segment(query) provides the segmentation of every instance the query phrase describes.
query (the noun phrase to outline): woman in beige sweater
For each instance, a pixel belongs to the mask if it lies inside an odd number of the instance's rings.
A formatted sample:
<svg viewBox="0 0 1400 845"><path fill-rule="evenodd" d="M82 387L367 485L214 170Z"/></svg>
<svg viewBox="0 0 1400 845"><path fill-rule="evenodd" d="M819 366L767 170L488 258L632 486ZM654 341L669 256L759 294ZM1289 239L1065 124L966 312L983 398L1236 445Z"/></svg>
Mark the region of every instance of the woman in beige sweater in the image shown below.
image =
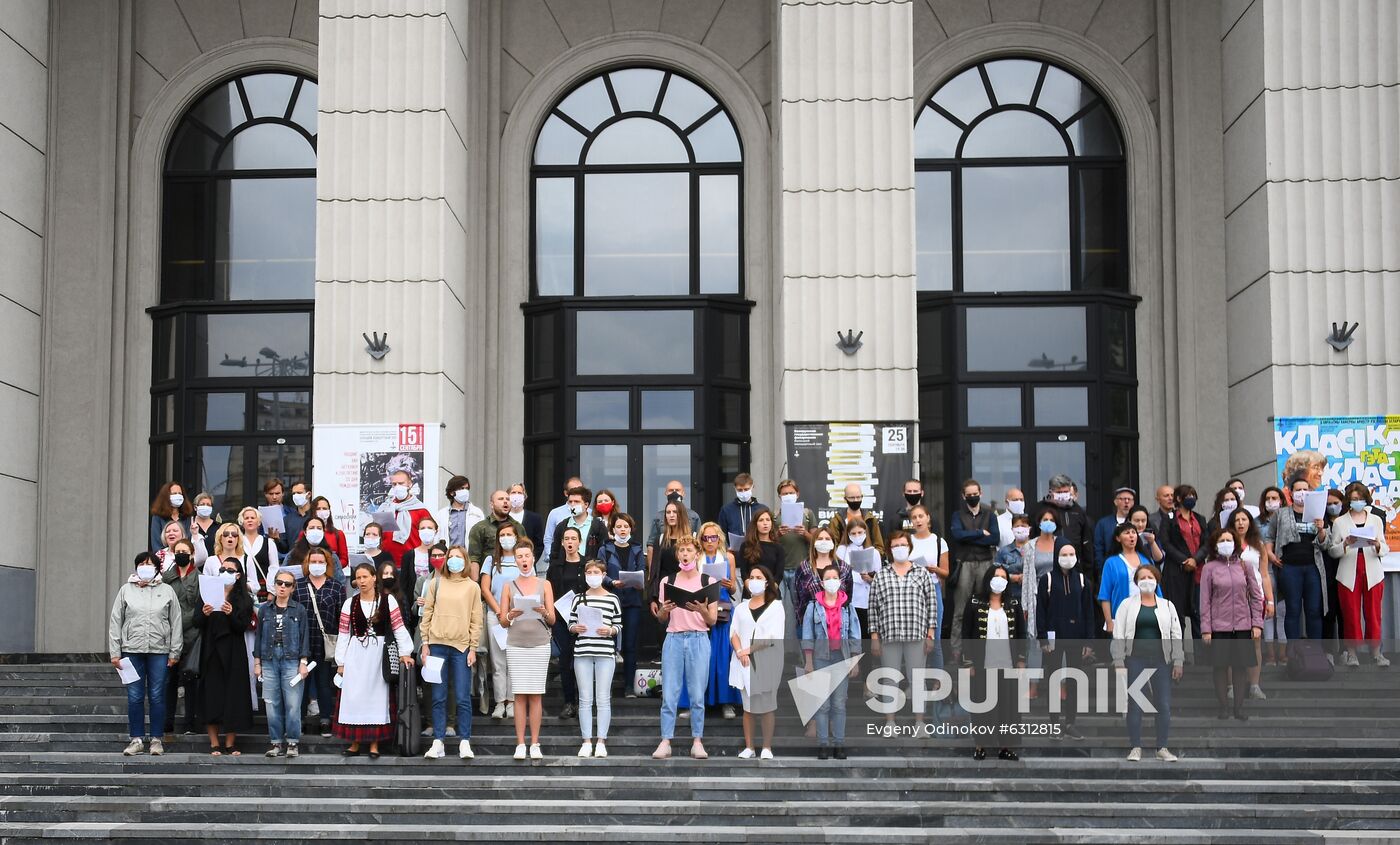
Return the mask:
<svg viewBox="0 0 1400 845"><path fill-rule="evenodd" d="M459 757L466 760L475 757L470 745L471 723L471 669L476 663L476 652L483 628L482 594L476 582L471 579L466 548L454 546L448 550L446 565L435 574L425 593L419 632L422 638L422 657L425 667L430 656L443 659L441 681L433 686L432 707L433 743L424 756L430 760L445 757L444 742L449 681L455 696L457 712L456 729L460 738Z"/></svg>

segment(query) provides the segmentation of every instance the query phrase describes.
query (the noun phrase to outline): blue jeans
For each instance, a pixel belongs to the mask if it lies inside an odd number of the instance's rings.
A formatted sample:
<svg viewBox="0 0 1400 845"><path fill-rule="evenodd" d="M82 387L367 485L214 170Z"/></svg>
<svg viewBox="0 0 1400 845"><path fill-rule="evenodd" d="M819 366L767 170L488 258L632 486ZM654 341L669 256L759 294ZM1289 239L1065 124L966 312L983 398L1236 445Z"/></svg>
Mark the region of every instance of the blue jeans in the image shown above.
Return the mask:
<svg viewBox="0 0 1400 845"><path fill-rule="evenodd" d="M1285 565L1278 570L1280 583L1282 587L1286 612L1284 623L1285 634L1289 641L1304 638L1300 630L1306 623L1306 639L1321 639L1323 626L1322 601L1322 585L1316 565Z"/></svg>
<svg viewBox="0 0 1400 845"><path fill-rule="evenodd" d="M302 731L301 712L302 699L305 686L301 683L292 686L292 680L298 677L299 659L291 657L270 657L261 660L264 697L269 736L272 743L296 743L300 740Z"/></svg>
<svg viewBox="0 0 1400 845"><path fill-rule="evenodd" d="M641 622L642 607L622 607L621 653L623 658L622 667L622 682L625 689L631 690L637 662L637 648Z"/></svg>
<svg viewBox="0 0 1400 845"><path fill-rule="evenodd" d="M607 739L611 718L611 684L616 665L613 655L603 656L575 656L574 661L575 674L579 683L579 721L582 738L586 740L596 738L601 741ZM597 729L593 732L593 717L596 703Z"/></svg>
<svg viewBox="0 0 1400 845"><path fill-rule="evenodd" d="M686 632L667 633L662 650L662 682L661 737L668 740L674 737L678 706L682 685L687 689L690 701L694 703L690 711L691 735L697 739L703 737L705 695L709 673L710 645L708 632Z"/></svg>
<svg viewBox="0 0 1400 845"><path fill-rule="evenodd" d="M557 618L552 630L552 638L557 658L563 696L566 705L576 705L578 698L578 687L575 675L573 655L575 635L568 630L568 624L561 618Z"/></svg>
<svg viewBox="0 0 1400 845"><path fill-rule="evenodd" d="M128 658L139 673L139 679L126 685L128 709L129 735L133 740L146 737L159 738L163 736L166 702L166 679L169 655L165 654L133 653L122 653L123 657ZM150 703L150 732L145 731L145 705L148 698Z"/></svg>
<svg viewBox="0 0 1400 845"><path fill-rule="evenodd" d="M1171 667L1162 660L1150 661L1129 656L1125 661L1129 686L1145 671L1154 670L1150 684L1152 702L1157 711L1155 715L1156 740L1158 749L1167 746L1170 727L1170 714L1172 685ZM1130 747L1141 747L1141 733L1144 713L1133 698L1129 696L1127 718Z"/></svg>
<svg viewBox="0 0 1400 845"><path fill-rule="evenodd" d="M823 703L814 716L818 740L823 747L832 743L842 745L845 739L846 709L849 680L849 674L843 674L833 692ZM814 669L819 671L845 659L839 651L834 651L828 659L814 658Z"/></svg>
<svg viewBox="0 0 1400 845"><path fill-rule="evenodd" d="M450 682L456 704L456 732L462 740L470 739L472 718L470 688L471 684L471 669L467 664L467 653L446 645L429 644L429 652L431 656L443 658L445 662L443 668L443 682L432 686L432 722L435 740L443 740L446 735L447 707Z"/></svg>
<svg viewBox="0 0 1400 845"><path fill-rule="evenodd" d="M335 713L337 688L333 681L336 674L336 668L331 659L327 658L316 662L316 666L312 668L305 683L307 688L303 695L302 713L304 717L307 704L314 699L317 703L320 713L319 718L324 730L329 730L329 721Z"/></svg>

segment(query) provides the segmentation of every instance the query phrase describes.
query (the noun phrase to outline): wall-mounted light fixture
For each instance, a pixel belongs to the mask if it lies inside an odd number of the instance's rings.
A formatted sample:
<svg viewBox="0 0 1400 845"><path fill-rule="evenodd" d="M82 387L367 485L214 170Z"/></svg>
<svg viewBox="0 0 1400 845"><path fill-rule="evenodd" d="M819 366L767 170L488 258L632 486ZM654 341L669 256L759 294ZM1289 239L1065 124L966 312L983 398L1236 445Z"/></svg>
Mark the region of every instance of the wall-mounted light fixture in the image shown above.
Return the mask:
<svg viewBox="0 0 1400 845"><path fill-rule="evenodd" d="M361 333L367 345L366 350L375 361L382 360L391 349L387 344L387 332L381 336L379 333L375 332L372 339L369 334Z"/></svg>
<svg viewBox="0 0 1400 845"><path fill-rule="evenodd" d="M853 329L849 329L844 335L838 331L838 341L836 345L842 352L849 356L854 355L862 346L863 330L857 335Z"/></svg>
<svg viewBox="0 0 1400 845"><path fill-rule="evenodd" d="M1347 349L1353 342L1355 333L1359 327L1359 322L1348 325L1344 319L1340 326L1335 321L1331 325L1332 329L1325 341L1337 352L1341 352Z"/></svg>

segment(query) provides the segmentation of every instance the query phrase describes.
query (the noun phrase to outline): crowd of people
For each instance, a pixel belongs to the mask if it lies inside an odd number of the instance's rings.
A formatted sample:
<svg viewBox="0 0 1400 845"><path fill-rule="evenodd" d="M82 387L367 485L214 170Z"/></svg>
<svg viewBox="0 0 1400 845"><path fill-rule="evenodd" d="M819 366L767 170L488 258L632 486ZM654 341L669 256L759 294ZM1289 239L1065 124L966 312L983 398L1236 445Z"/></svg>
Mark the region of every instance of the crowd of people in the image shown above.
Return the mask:
<svg viewBox="0 0 1400 845"><path fill-rule="evenodd" d="M639 695L638 652L656 642L660 648L659 760L670 757L679 721L689 724L691 757L704 759L706 710L743 721L742 758L772 759L778 687L785 670L814 673L869 649L880 665L907 672L922 667L970 667L981 697L996 692L998 707L975 718L986 725L1016 720L1013 667L1080 668L1108 660L1132 679L1151 671L1158 759L1169 761L1171 682L1180 679L1189 651L1211 668L1221 719L1247 719L1246 701L1261 698L1260 667L1292 660L1287 642L1316 641L1329 663L1358 666L1362 646L1379 667L1390 663L1379 647L1385 514L1362 483L1331 492L1324 517L1304 519L1305 502L1321 483L1322 456L1301 451L1286 466L1285 484L1248 499L1242 480L1232 479L1206 508L1191 484L1159 487L1152 511L1127 486L1112 492L1113 512L1091 522L1071 478L1056 474L1038 502L1011 488L993 509L976 479L967 480L941 534L918 479L904 485L905 505L877 517L858 483L846 486L844 510L819 521L791 478L776 485L777 503L764 505L747 472L733 478L735 496L709 521L689 508L681 481L667 483L665 505L648 522L620 511L616 495L568 478L562 504L543 515L529 510L523 483L490 492L485 510L472 503L470 480L456 475L446 485L447 508L430 511L408 472L393 474L388 498L354 544L332 517L330 503L300 483L267 482L264 507L281 508L281 530L264 530L259 507L243 507L229 522L213 512L214 498L171 482L161 488L150 510L150 541L114 600L109 627L110 660L137 676L128 685L130 754L163 754L182 697L185 732L207 734L210 755L235 755L261 699L270 738L269 757L297 757L303 727L344 740L343 755L375 758L396 733L399 673L431 670L428 759L443 758L453 737L461 759L471 759L472 699L496 703L489 716L515 722L515 759L540 759L544 694L552 663L565 699L559 717L579 721L580 757L606 757L613 697ZM806 726L822 759L846 757L846 707L854 666ZM1131 761L1141 759L1143 711L1130 701L1127 722ZM1058 717L1063 737L1082 739L1071 707ZM799 665L784 668L784 640L796 640ZM1014 736L997 756L1017 760Z"/></svg>

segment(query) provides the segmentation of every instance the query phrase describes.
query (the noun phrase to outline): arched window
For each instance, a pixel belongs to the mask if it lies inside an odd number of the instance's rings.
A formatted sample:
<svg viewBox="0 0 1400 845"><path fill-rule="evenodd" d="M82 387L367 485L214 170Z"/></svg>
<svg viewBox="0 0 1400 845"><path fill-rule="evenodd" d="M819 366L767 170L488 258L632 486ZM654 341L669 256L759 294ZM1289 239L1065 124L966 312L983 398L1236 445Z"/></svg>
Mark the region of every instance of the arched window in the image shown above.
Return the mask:
<svg viewBox="0 0 1400 845"><path fill-rule="evenodd" d="M1132 314L1136 299L1128 294L1126 162L1122 140L1110 107L1090 85L1067 70L1041 59L999 58L968 67L940 85L918 110L915 126L916 241L920 323L921 462L932 483L955 501L955 481L972 475L984 483L984 500L999 500L1008 486L1022 487L1030 500L1043 493L1050 474L1065 472L1080 481L1082 502L1096 508L1114 487L1135 482L1136 473L1136 412Z"/></svg>
<svg viewBox="0 0 1400 845"><path fill-rule="evenodd" d="M544 122L536 140L532 169L531 303L526 306L528 335L526 465L536 489L557 490L566 473L575 472L617 493L623 507L644 519L659 508L665 481L678 477L690 486L692 507L721 494L722 480L748 466L747 302L742 299L742 150L734 125L723 105L699 84L677 72L647 67L614 68L580 83L561 98Z"/></svg>
<svg viewBox="0 0 1400 845"><path fill-rule="evenodd" d="M315 248L316 83L295 73L268 71L237 77L210 90L184 115L168 146L164 174L160 304L150 310L155 322L152 435L152 486L174 477L192 491L206 488L216 496L216 508L259 501L260 484L270 477L301 478L309 472Z"/></svg>

